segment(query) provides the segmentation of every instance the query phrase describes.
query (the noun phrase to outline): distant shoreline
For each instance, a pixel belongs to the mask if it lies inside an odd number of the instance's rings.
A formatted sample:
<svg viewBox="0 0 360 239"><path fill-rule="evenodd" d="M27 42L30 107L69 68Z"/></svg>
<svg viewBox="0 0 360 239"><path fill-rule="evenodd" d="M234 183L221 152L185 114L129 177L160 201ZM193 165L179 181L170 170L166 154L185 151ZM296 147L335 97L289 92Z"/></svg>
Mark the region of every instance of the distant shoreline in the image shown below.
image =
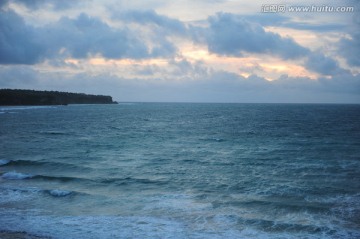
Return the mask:
<svg viewBox="0 0 360 239"><path fill-rule="evenodd" d="M111 96L99 95L93 95L81 93L74 93L54 91L41 91L31 90L9 89L0 89L0 106L36 106L57 105L80 104L118 104L113 100Z"/></svg>

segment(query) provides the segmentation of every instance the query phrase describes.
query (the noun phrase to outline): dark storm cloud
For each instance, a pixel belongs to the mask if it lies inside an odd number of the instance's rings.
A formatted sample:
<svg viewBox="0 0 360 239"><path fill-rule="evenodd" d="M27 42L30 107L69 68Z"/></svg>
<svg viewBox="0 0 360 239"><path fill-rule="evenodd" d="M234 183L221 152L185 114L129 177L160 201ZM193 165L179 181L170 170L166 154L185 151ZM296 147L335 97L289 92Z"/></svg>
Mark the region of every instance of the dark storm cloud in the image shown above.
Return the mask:
<svg viewBox="0 0 360 239"><path fill-rule="evenodd" d="M12 11L4 11L0 10L0 64L33 64L40 61L43 57L45 50L37 31L37 29L26 25L23 19L14 12Z"/></svg>
<svg viewBox="0 0 360 239"><path fill-rule="evenodd" d="M237 15L225 13L220 13L209 18L209 26L205 41L207 43L209 51L220 55L242 57L244 53L250 53L269 54L287 60L302 58L305 60L304 66L309 70L324 75L337 75L347 72L339 66L338 62L318 51L313 51L298 44L292 38L286 37L282 37L278 34L265 31L262 25L272 25L293 26L297 23L285 22L289 21L289 17L275 15L262 17ZM347 39L347 44L351 46L351 52L346 52L348 60L352 60L353 63L360 62L357 56L360 55L360 44L356 44L360 40L355 37L351 41ZM327 26L323 25L322 31L331 26ZM305 28L312 28L307 25Z"/></svg>
<svg viewBox="0 0 360 239"><path fill-rule="evenodd" d="M58 57L64 57L85 58L92 55L100 55L105 58L114 59L129 58L138 59L156 57L172 56L177 52L177 48L167 39L162 34L155 34L156 37L152 39L152 48L150 49L145 43L138 32L126 27L120 28L113 28L98 18L92 17L84 13L73 19L67 17L63 17L57 22L38 28L25 24L24 20L14 12L10 10L9 11L1 10L0 19L0 64L34 64L40 62L45 59L50 59Z"/></svg>
<svg viewBox="0 0 360 239"><path fill-rule="evenodd" d="M130 10L120 14L116 13L113 14L113 19L120 20L125 23L134 23L139 26L146 27L147 31L146 37L152 42L151 56L154 57L172 56L177 53L178 49L174 44L171 38L174 36L187 37L189 32L187 26L182 22L176 19L170 18L166 16L157 14L154 10L138 11L134 10ZM140 32L144 30L144 28L140 28Z"/></svg>
<svg viewBox="0 0 360 239"><path fill-rule="evenodd" d="M206 45L211 53L215 53L219 55L241 57L245 53L267 54L289 60L301 58L305 59L305 66L310 70L325 75L339 74L343 71L337 62L319 52L313 52L295 42L292 38L282 37L278 34L266 31L259 23L266 24L278 24L289 21L287 17L278 15L265 17L245 16L226 13L219 13L208 18L206 27L194 26L166 16L157 14L154 10L142 11L127 11L112 17L116 20L120 20L126 24L130 23L137 24L136 28L125 27L115 28L100 19L83 13L75 18L63 17L59 21L40 27L34 27L26 24L21 16L10 10L0 10L0 64L35 64L47 60L59 59L70 57L81 59L93 56L100 56L110 59L120 59L125 58L140 59L156 57L173 57L177 55L178 50L173 41L174 36L191 40L196 43ZM355 65L360 64L358 56L359 50L359 36L354 33L352 39L343 39L341 43L344 47L343 53L347 58L349 64ZM39 0L33 0L34 4L43 2Z"/></svg>
<svg viewBox="0 0 360 239"><path fill-rule="evenodd" d="M342 71L344 71L344 70L340 68L339 64L334 59L327 57L321 53L319 52L312 52L307 58L305 63L305 67L310 70L324 75L333 75L338 74Z"/></svg>
<svg viewBox="0 0 360 239"><path fill-rule="evenodd" d="M52 50L53 54L56 54L55 50L65 48L66 53L75 58L85 58L91 55L96 55L98 54L106 58L115 59L128 57L137 59L149 56L148 50L145 44L127 28L119 29L114 29L99 19L87 15L83 13L75 19L71 19L66 17L60 19L57 23L49 25L39 31L44 37L43 41L47 44L47 48Z"/></svg>
<svg viewBox="0 0 360 239"><path fill-rule="evenodd" d="M209 28L209 33L207 40L209 51L220 55L235 56L242 56L243 53L256 53L269 54L279 56L284 59L295 59L306 55L310 52L308 49L301 46L292 39L282 37L278 34L270 32L266 32L262 26L256 23L249 22L245 19L232 14L222 13L218 13L217 15L209 18L210 27Z"/></svg>

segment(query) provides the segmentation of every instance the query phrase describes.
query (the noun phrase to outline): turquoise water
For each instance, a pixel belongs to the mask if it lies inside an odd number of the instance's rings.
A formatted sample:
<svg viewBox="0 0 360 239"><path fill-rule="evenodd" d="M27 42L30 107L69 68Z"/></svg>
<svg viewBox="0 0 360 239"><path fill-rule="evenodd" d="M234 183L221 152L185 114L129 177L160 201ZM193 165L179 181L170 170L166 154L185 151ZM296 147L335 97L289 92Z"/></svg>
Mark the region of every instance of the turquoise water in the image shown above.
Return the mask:
<svg viewBox="0 0 360 239"><path fill-rule="evenodd" d="M246 104L203 104L125 103L117 105L78 105L46 107L0 107L0 230L25 231L30 233L62 239L75 238L360 238L360 105Z"/></svg>

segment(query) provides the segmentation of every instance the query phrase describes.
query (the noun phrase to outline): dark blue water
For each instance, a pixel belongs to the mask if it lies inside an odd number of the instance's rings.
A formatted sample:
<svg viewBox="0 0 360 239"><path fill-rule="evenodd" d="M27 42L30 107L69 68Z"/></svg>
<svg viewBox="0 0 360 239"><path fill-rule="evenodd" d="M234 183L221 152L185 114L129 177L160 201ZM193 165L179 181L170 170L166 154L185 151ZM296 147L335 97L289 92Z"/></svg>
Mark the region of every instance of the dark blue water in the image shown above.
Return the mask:
<svg viewBox="0 0 360 239"><path fill-rule="evenodd" d="M0 230L25 231L33 234L63 239L72 238L360 238L360 105L246 104L170 104L136 103L113 105L76 105L53 107L1 107L0 113Z"/></svg>

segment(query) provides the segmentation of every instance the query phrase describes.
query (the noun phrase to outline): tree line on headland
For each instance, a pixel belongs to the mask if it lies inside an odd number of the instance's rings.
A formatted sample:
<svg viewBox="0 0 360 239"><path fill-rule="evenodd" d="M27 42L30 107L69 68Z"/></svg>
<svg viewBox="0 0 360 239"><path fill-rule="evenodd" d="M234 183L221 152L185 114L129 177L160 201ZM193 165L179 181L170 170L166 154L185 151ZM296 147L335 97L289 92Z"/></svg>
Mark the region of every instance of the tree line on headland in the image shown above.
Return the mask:
<svg viewBox="0 0 360 239"><path fill-rule="evenodd" d="M41 91L31 90L9 89L0 89L0 105L16 106L21 105L57 105L80 104L116 104L117 102L113 101L111 96L99 95L92 95L80 93L74 93L54 91Z"/></svg>

